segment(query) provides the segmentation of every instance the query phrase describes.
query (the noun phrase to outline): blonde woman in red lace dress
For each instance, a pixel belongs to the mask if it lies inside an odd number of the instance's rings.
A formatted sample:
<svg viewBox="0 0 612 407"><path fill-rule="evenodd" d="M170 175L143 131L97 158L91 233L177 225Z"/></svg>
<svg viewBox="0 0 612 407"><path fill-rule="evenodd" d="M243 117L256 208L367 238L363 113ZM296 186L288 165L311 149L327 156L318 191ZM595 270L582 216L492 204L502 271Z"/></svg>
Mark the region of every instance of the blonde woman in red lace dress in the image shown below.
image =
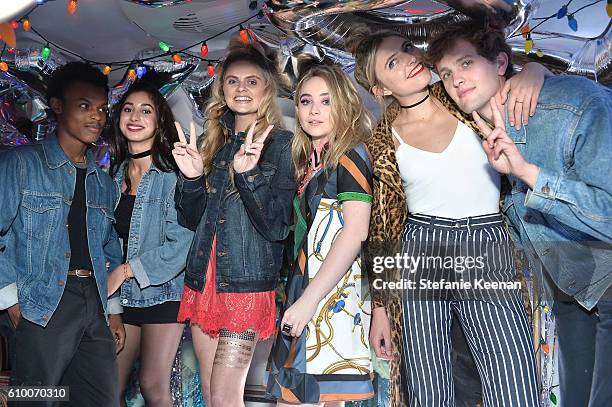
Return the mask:
<svg viewBox="0 0 612 407"><path fill-rule="evenodd" d="M290 148L292 133L281 129L279 110L275 102L278 72L275 56L261 44L232 41L226 58L217 70L211 103L206 110L207 123L203 140L199 148L194 137L187 141L181 129L173 154L182 173L177 184L176 200L180 223L196 232L188 257L184 290L178 320L190 320L194 345L200 368L203 394L207 406L242 406L245 381L257 341L269 338L275 331L275 290L282 262L283 242L289 232L291 201L295 188Z"/></svg>

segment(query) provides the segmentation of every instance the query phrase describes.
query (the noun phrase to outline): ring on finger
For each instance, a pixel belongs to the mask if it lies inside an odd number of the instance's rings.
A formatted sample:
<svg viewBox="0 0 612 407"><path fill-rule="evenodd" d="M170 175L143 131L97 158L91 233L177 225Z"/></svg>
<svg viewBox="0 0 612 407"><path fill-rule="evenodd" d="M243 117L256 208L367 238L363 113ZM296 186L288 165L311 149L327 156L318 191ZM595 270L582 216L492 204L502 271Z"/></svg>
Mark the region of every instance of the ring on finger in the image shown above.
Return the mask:
<svg viewBox="0 0 612 407"><path fill-rule="evenodd" d="M281 330L282 330L282 332L288 335L290 335L293 327L291 324L285 323L284 323Z"/></svg>

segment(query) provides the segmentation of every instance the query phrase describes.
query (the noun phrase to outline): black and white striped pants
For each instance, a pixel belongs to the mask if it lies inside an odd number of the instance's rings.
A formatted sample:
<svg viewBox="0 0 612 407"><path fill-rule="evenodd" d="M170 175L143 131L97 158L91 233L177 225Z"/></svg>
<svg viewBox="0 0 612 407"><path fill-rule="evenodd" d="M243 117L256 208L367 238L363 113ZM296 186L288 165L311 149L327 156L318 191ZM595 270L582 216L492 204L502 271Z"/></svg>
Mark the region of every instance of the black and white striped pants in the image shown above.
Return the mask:
<svg viewBox="0 0 612 407"><path fill-rule="evenodd" d="M510 239L499 214L460 219L436 218L419 214L411 215L403 235L403 253L412 256L451 257L482 256L485 260L483 268L462 269L460 273L444 267L422 267L416 271L404 268L403 278L416 280L416 289L402 291L403 305L403 339L402 372L406 378L410 407L455 407L452 375L450 330L453 310L457 313L481 377L485 406L529 407L538 405L538 388L531 332L520 289L484 290L473 289L427 290L419 289L419 280L424 278L433 281L470 281L481 278L490 282L513 282L516 274Z"/></svg>

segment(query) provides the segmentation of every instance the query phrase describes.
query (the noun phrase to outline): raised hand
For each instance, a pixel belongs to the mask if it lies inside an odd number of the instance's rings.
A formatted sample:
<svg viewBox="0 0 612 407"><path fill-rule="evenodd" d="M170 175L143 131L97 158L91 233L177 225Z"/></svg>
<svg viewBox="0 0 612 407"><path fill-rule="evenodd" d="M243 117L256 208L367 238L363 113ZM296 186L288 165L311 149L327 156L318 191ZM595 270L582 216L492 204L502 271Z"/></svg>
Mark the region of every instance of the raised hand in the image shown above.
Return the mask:
<svg viewBox="0 0 612 407"><path fill-rule="evenodd" d="M527 63L521 72L506 81L501 93L502 100L508 111L510 124L520 131L521 125L526 125L530 116L534 115L541 90L543 86L545 77L552 74L548 69L537 63Z"/></svg>
<svg viewBox="0 0 612 407"><path fill-rule="evenodd" d="M204 170L204 166L202 157L197 148L195 125L193 121L190 124L190 136L189 143L187 143L186 138L180 125L177 121L175 124L179 138L179 142L175 142L172 154L179 169L184 176L188 178L196 178L202 175Z"/></svg>
<svg viewBox="0 0 612 407"><path fill-rule="evenodd" d="M237 173L242 173L253 169L259 161L265 140L274 126L273 125L269 125L260 138L255 142L253 142L253 138L256 122L254 122L250 127L246 137L245 142L240 148L238 152L234 155L233 164L234 171Z"/></svg>
<svg viewBox="0 0 612 407"><path fill-rule="evenodd" d="M519 177L531 187L535 184L538 172L538 167L526 161L516 146L513 140L507 134L503 117L497 100L493 97L490 101L490 105L493 117L494 129L491 129L475 110L472 115L485 139L482 144L490 164L497 171L503 174L510 174Z"/></svg>

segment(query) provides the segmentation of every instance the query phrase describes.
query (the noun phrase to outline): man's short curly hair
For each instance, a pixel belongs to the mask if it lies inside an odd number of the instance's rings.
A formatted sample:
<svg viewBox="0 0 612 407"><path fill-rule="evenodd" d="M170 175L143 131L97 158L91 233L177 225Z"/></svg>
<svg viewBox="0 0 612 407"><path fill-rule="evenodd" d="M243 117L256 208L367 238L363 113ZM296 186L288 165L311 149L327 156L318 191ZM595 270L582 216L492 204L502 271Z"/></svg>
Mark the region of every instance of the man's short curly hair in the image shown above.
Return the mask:
<svg viewBox="0 0 612 407"><path fill-rule="evenodd" d="M54 97L63 100L65 95L65 91L76 82L84 82L104 89L107 95L109 90L107 77L97 68L84 62L70 62L56 69L51 76L47 86L47 97L48 101Z"/></svg>
<svg viewBox="0 0 612 407"><path fill-rule="evenodd" d="M478 54L489 61L494 62L501 51L508 56L508 66L504 74L507 79L514 75L513 66L511 61L512 55L511 47L507 44L503 30L487 23L481 24L471 20L462 22L451 25L430 42L427 51L427 62L434 66L443 58L444 54L456 45L459 40L465 40L474 46Z"/></svg>

